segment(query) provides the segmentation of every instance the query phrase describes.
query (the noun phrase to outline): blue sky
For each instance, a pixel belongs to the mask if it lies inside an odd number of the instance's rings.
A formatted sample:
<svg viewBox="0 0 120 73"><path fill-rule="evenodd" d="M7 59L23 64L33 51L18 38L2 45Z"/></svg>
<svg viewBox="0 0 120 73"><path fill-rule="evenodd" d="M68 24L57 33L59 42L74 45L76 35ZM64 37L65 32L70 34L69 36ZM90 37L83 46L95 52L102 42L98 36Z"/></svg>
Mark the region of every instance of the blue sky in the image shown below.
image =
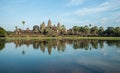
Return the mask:
<svg viewBox="0 0 120 73"><path fill-rule="evenodd" d="M78 26L82 26L92 24L92 26L102 26L105 28L110 26L117 27L115 26L120 26L120 0L0 0L0 26L1 26L7 30L12 30L12 32L15 28L15 26L22 28L24 27L24 29L28 27L31 29L32 29L33 25L39 25L44 21L46 24L47 25L48 20L51 19L53 25L58 23L59 22L64 25L68 28L71 28L76 25ZM26 24L23 26L21 22L23 22L21 21L25 20Z"/></svg>

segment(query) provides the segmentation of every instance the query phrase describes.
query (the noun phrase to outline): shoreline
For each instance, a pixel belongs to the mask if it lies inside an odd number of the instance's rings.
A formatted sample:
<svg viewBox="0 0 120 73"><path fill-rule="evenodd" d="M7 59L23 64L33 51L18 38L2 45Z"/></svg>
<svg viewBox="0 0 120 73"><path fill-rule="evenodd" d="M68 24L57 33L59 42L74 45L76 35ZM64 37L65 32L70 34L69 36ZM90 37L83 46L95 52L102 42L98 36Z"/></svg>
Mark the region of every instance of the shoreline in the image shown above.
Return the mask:
<svg viewBox="0 0 120 73"><path fill-rule="evenodd" d="M120 40L120 37L76 37L78 36L65 37L60 36L58 37L48 37L44 36L46 37L0 37L0 39L13 40L38 40L47 39L45 40L50 39L68 39L75 40L79 39L80 41L80 39L89 40Z"/></svg>

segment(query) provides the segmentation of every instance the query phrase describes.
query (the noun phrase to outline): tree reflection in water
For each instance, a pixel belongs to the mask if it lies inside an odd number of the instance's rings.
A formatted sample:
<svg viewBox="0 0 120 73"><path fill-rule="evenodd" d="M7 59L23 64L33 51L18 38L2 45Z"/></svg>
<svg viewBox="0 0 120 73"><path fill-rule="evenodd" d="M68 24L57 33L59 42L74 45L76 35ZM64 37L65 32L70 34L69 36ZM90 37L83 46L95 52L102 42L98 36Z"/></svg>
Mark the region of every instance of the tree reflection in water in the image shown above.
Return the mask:
<svg viewBox="0 0 120 73"><path fill-rule="evenodd" d="M5 39L0 39L0 51L2 51L5 47Z"/></svg>
<svg viewBox="0 0 120 73"><path fill-rule="evenodd" d="M52 40L53 39L49 40L0 40L0 50L3 50L5 46L5 43L11 42L9 43L13 42L14 43L16 48L23 46L21 45L26 45L28 47L31 45L33 45L33 49L40 49L44 54L46 48L49 54L51 54L52 50L53 50L57 49L59 53L60 52L64 52L66 47L66 45L72 45L74 50L79 49L90 50L94 49L98 49L99 46L101 49L104 47L104 43L105 43L109 46L113 46L114 45L119 48L120 48L120 41L118 40L119 41L115 40L110 41L112 40L105 40L107 41L101 40L70 40L68 39L64 40L66 39L62 40L54 40L56 39ZM25 52L23 49L22 54L25 54Z"/></svg>

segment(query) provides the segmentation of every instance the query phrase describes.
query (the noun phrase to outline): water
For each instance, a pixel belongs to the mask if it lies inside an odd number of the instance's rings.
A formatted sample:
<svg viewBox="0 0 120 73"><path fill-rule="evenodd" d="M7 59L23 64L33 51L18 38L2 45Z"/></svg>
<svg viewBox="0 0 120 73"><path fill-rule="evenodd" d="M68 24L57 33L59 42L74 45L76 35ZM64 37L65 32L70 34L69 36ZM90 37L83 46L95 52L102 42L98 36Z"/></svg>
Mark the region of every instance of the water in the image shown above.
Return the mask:
<svg viewBox="0 0 120 73"><path fill-rule="evenodd" d="M120 41L112 41L94 40L0 40L0 73L120 73Z"/></svg>

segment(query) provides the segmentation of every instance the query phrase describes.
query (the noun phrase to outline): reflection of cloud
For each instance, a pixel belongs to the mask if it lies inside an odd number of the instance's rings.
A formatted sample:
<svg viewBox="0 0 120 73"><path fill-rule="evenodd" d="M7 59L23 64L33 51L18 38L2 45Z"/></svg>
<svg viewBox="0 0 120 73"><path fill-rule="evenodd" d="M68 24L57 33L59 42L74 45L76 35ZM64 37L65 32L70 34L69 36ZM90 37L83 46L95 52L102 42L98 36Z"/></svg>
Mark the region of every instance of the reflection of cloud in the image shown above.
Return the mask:
<svg viewBox="0 0 120 73"><path fill-rule="evenodd" d="M116 63L115 58L110 59L112 58L111 57L107 60L105 60L106 58L98 56L99 57L90 57L84 58L86 57L80 58L82 57L75 59L74 59L80 66L81 64L89 69L91 69L95 71L103 71L103 70L105 71L101 73L110 73L111 71L115 72L119 72L120 71L119 68L119 63ZM108 60L109 60L109 61L108 62Z"/></svg>
<svg viewBox="0 0 120 73"><path fill-rule="evenodd" d="M120 53L120 50L117 50L118 53Z"/></svg>

